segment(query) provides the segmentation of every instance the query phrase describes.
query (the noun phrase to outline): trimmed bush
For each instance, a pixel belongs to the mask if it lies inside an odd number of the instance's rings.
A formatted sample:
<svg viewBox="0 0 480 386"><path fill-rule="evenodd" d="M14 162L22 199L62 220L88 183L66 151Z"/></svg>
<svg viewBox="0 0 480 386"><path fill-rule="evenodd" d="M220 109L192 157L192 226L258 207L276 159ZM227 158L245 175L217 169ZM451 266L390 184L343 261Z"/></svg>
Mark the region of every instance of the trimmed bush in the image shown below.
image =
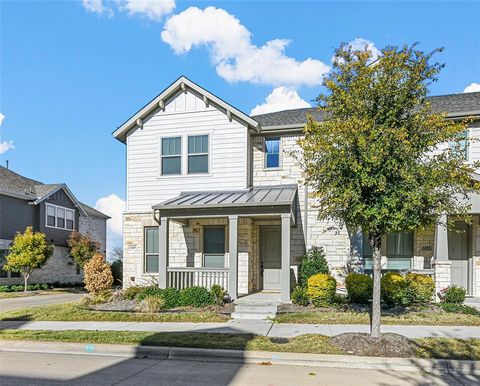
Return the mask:
<svg viewBox="0 0 480 386"><path fill-rule="evenodd" d="M41 289L44 290L48 290L49 288L48 284L41 284Z"/></svg>
<svg viewBox="0 0 480 386"><path fill-rule="evenodd" d="M406 280L408 288L409 303L422 305L429 304L433 299L434 294L435 290L435 284L433 278L427 275L412 273L408 273L406 276Z"/></svg>
<svg viewBox="0 0 480 386"><path fill-rule="evenodd" d="M152 294L146 295L140 304L140 312L154 313L159 311L164 308L165 304L165 302L163 298L157 294L152 295L150 295Z"/></svg>
<svg viewBox="0 0 480 386"><path fill-rule="evenodd" d="M373 280L370 276L363 274L356 273L352 273L347 276L345 281L346 287L348 294L349 301L353 303L368 303L369 300L372 299L373 285Z"/></svg>
<svg viewBox="0 0 480 386"><path fill-rule="evenodd" d="M129 300L134 300L136 297L145 287L141 286L131 286L124 290L123 295L124 299Z"/></svg>
<svg viewBox="0 0 480 386"><path fill-rule="evenodd" d="M227 293L226 292L220 285L213 285L210 290L210 292L214 302L218 305L223 305L224 303L224 298Z"/></svg>
<svg viewBox="0 0 480 386"><path fill-rule="evenodd" d="M404 306L409 304L409 297L408 284L406 278L400 274L395 272L388 272L382 277L381 282L381 292L383 300L389 305L394 306Z"/></svg>
<svg viewBox="0 0 480 386"><path fill-rule="evenodd" d="M334 298L336 290L336 281L331 275L327 274L317 274L310 277L307 281L307 295L314 305L318 307L323 307L327 306L331 304Z"/></svg>
<svg viewBox="0 0 480 386"><path fill-rule="evenodd" d="M180 304L180 291L175 288L167 288L162 291L161 296L165 303L164 304L164 308L167 309L178 307Z"/></svg>
<svg viewBox="0 0 480 386"><path fill-rule="evenodd" d="M323 248L312 246L308 251L303 257L302 260L299 273L299 277L300 285L305 287L309 278L314 275L319 274L329 274L329 270L325 255Z"/></svg>
<svg viewBox="0 0 480 386"><path fill-rule="evenodd" d="M293 303L302 306L307 306L309 303L309 299L307 294L305 288L298 286L296 287L295 287L291 294L291 299Z"/></svg>
<svg viewBox="0 0 480 386"><path fill-rule="evenodd" d="M479 311L473 307L462 304L449 303L441 302L440 305L442 309L446 312L451 313L456 313L472 315L476 316L480 316L480 311Z"/></svg>
<svg viewBox="0 0 480 386"><path fill-rule="evenodd" d="M451 285L443 291L443 297L442 301L446 303L457 304L463 304L464 300L465 300L466 292L465 288L459 286L453 285Z"/></svg>
<svg viewBox="0 0 480 386"><path fill-rule="evenodd" d="M137 293L136 297L135 298L140 301L144 300L147 296L161 296L161 294L163 290L159 288L159 287L155 285L150 285L152 286L143 287L143 289Z"/></svg>
<svg viewBox="0 0 480 386"><path fill-rule="evenodd" d="M192 287L184 289L180 293L180 306L187 306L202 307L213 303L213 299L210 292L206 288L202 287Z"/></svg>
<svg viewBox="0 0 480 386"><path fill-rule="evenodd" d="M9 292L9 287L5 285L0 285L0 292Z"/></svg>

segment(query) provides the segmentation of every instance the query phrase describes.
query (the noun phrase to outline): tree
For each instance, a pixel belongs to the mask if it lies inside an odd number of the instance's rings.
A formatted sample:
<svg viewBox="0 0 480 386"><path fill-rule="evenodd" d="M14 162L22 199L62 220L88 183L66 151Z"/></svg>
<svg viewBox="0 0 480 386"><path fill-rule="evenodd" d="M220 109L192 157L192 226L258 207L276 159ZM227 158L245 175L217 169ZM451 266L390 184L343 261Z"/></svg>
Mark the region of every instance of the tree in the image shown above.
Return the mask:
<svg viewBox="0 0 480 386"><path fill-rule="evenodd" d="M114 280L114 284L116 285L120 285L122 284L123 274L123 250L122 248L117 246L118 247L114 247L110 255L111 260L110 265L112 272Z"/></svg>
<svg viewBox="0 0 480 386"><path fill-rule="evenodd" d="M380 58L375 61L367 47L362 50L355 50L344 44L337 48L332 70L323 82L328 91L317 98L319 109L324 113L325 121L315 122L310 116L305 129L305 137L300 141L304 168L307 174L306 182L312 187L319 202L319 218L340 220L350 229L361 230L369 235L374 268L371 337L380 337L380 310L381 240L388 233L413 230L419 227L432 225L445 213L468 214L468 195L480 188L479 184L470 178L474 168L464 163L463 152L438 144L470 140L463 134L468 122L447 121L445 114L433 112L427 98L429 85L436 80L443 65L438 63L430 64L432 56L441 49L427 55L413 47L388 47L382 50Z"/></svg>
<svg viewBox="0 0 480 386"><path fill-rule="evenodd" d="M87 234L82 234L79 232L75 231L71 233L69 238L67 242L69 249L69 253L72 257L79 268L83 268L84 264L92 258L95 253L99 251L99 243L91 239L91 237Z"/></svg>
<svg viewBox="0 0 480 386"><path fill-rule="evenodd" d="M93 293L97 293L111 288L113 282L113 278L111 269L109 265L107 264L103 255L97 252L95 252L91 259L87 261L84 265L84 280L85 286L88 291Z"/></svg>
<svg viewBox="0 0 480 386"><path fill-rule="evenodd" d="M7 262L4 266L4 270L23 273L24 281L24 291L27 292L27 285L29 276L34 270L43 266L53 253L54 246L47 244L44 233L37 232L33 232L32 227L27 227L23 234L21 233L16 234L9 249L9 252L5 258Z"/></svg>

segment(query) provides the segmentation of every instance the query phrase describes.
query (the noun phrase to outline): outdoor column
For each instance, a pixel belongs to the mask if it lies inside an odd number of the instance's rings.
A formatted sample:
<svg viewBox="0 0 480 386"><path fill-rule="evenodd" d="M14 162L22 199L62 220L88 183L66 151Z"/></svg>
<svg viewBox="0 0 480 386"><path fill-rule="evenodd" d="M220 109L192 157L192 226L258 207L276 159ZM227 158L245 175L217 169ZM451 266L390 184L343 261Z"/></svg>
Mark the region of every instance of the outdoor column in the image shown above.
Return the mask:
<svg viewBox="0 0 480 386"><path fill-rule="evenodd" d="M228 292L232 300L237 299L238 286L237 281L238 252L238 215L233 215L228 217L229 219L229 260L228 283Z"/></svg>
<svg viewBox="0 0 480 386"><path fill-rule="evenodd" d="M446 224L447 224L447 215L443 213L436 225L434 245L434 254L433 265L436 291L437 297L440 290L449 286L451 282L451 262L448 258L448 232Z"/></svg>
<svg viewBox="0 0 480 386"><path fill-rule="evenodd" d="M158 284L159 288L167 288L167 272L168 250L168 245L169 221L167 217L161 217L159 227L159 271Z"/></svg>
<svg viewBox="0 0 480 386"><path fill-rule="evenodd" d="M281 302L290 302L290 225L290 217L291 217L290 213L285 213L281 215L281 278L280 276L281 284Z"/></svg>

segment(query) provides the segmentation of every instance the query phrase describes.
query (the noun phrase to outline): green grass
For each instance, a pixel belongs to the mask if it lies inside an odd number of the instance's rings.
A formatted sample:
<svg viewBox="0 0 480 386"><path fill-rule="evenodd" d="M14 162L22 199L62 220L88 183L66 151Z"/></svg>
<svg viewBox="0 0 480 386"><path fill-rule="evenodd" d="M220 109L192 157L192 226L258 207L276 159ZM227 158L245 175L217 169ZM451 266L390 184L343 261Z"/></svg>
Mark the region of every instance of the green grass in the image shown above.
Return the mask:
<svg viewBox="0 0 480 386"><path fill-rule="evenodd" d="M439 325L446 326L450 325L461 326L480 326L480 316L455 313L419 311L396 315L386 315L382 316L382 323L388 325ZM329 311L307 311L300 312L277 314L275 321L279 323L321 324L370 324L368 313L360 313L339 311L335 312Z"/></svg>
<svg viewBox="0 0 480 386"><path fill-rule="evenodd" d="M271 338L249 334L182 333L160 333L125 331L56 331L10 330L0 330L0 340L17 340L69 342L96 344L127 344L156 346L225 349L256 351L288 352L299 353L336 354L346 354L343 350L333 344L328 337L320 335L310 334L287 339ZM480 339L471 339L465 340L449 338L429 338L413 340L419 346L416 356L422 358L463 359L480 360Z"/></svg>
<svg viewBox="0 0 480 386"><path fill-rule="evenodd" d="M5 299L16 298L34 296L57 295L59 294L72 293L68 290L64 289L53 289L49 290L42 290L28 291L25 293L24 291L14 292L0 292L0 299Z"/></svg>
<svg viewBox="0 0 480 386"><path fill-rule="evenodd" d="M20 309L0 313L0 320L20 320L43 321L117 321L148 322L226 322L227 318L211 311L188 312L169 312L152 314L135 312L120 312L94 311L82 308L75 303L66 303L68 304L52 305Z"/></svg>

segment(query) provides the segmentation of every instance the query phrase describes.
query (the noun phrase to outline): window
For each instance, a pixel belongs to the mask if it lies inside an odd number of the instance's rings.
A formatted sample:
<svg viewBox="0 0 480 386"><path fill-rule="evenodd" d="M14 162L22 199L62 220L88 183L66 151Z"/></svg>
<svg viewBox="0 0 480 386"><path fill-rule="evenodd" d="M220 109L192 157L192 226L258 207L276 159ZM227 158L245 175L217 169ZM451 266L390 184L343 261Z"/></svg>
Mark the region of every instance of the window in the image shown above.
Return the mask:
<svg viewBox="0 0 480 386"><path fill-rule="evenodd" d="M145 227L145 252L144 267L145 273L159 273L159 236L158 227Z"/></svg>
<svg viewBox="0 0 480 386"><path fill-rule="evenodd" d="M451 141L449 144L450 149L457 155L458 155L465 160L468 160L468 130L466 130L462 132L457 134L457 140L455 141Z"/></svg>
<svg viewBox="0 0 480 386"><path fill-rule="evenodd" d="M280 138L265 138L265 168L280 168Z"/></svg>
<svg viewBox="0 0 480 386"><path fill-rule="evenodd" d="M188 174L199 173L208 173L208 135L201 135L197 136L188 136Z"/></svg>
<svg viewBox="0 0 480 386"><path fill-rule="evenodd" d="M181 137L173 137L171 138L162 138L162 145L161 168L161 175L172 175L181 174Z"/></svg>
<svg viewBox="0 0 480 386"><path fill-rule="evenodd" d="M400 232L388 234L386 240L386 251L387 263L384 269L393 270L402 270L411 268L411 261L413 257L413 232L403 231L405 232ZM363 255L365 263L364 268L368 270L373 269L372 254L372 250L368 239L368 235L364 234L363 237Z"/></svg>
<svg viewBox="0 0 480 386"><path fill-rule="evenodd" d="M213 268L224 268L225 250L225 226L204 226L204 267Z"/></svg>
<svg viewBox="0 0 480 386"><path fill-rule="evenodd" d="M6 263L6 259L5 257L8 253L8 249L0 249L0 278L9 278L7 277L13 278L17 278L21 276L20 272L15 272L7 271L3 270L3 267Z"/></svg>
<svg viewBox="0 0 480 386"><path fill-rule="evenodd" d="M66 208L50 204L46 204L46 226L51 227L68 230L73 230L74 228L75 210Z"/></svg>

